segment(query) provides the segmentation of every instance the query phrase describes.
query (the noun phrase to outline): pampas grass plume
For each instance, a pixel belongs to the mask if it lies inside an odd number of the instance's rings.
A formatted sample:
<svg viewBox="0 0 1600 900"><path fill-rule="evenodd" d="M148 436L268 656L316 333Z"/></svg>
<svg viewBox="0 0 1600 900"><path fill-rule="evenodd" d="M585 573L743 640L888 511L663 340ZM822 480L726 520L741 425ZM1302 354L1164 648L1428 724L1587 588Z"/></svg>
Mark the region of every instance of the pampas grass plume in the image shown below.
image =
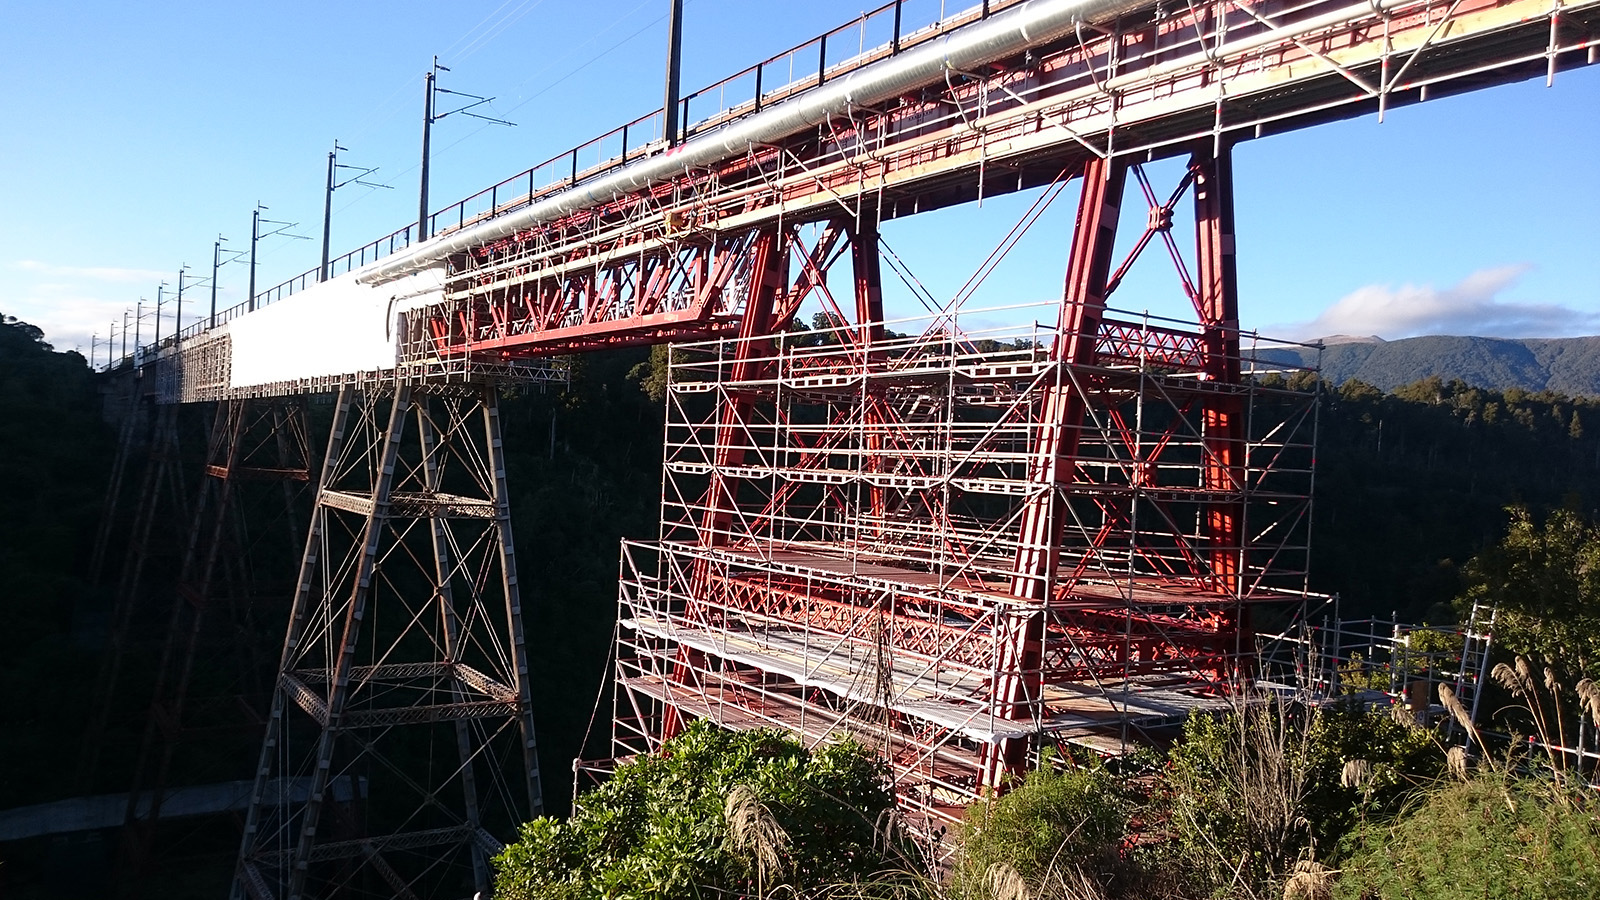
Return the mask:
<svg viewBox="0 0 1600 900"><path fill-rule="evenodd" d="M1524 696L1524 690L1515 670L1509 665L1502 662L1495 665L1491 671L1491 677L1512 695L1518 697Z"/></svg>
<svg viewBox="0 0 1600 900"><path fill-rule="evenodd" d="M1283 900L1331 900L1333 893L1333 877L1337 872L1313 861L1303 860L1295 864L1293 873L1283 886Z"/></svg>
<svg viewBox="0 0 1600 900"><path fill-rule="evenodd" d="M1585 678L1579 681L1576 686L1576 693L1581 705L1585 708L1593 722L1600 725L1600 686L1590 679Z"/></svg>
<svg viewBox="0 0 1600 900"><path fill-rule="evenodd" d="M995 900L1030 900L1030 894L1025 881L1019 872L1009 864L1002 862L991 864L986 873L986 879L990 895Z"/></svg>
<svg viewBox="0 0 1600 900"><path fill-rule="evenodd" d="M1452 686L1448 684L1439 684L1438 691L1440 702L1462 727L1470 732L1475 731L1470 715L1457 696Z"/></svg>
<svg viewBox="0 0 1600 900"><path fill-rule="evenodd" d="M1364 790L1371 780L1372 770L1369 761L1364 759L1354 759L1345 761L1341 774L1341 787L1359 790Z"/></svg>
<svg viewBox="0 0 1600 900"><path fill-rule="evenodd" d="M745 785L737 785L728 792L724 813L728 831L728 840L735 853L749 857L755 862L760 877L764 882L768 875L782 870L782 854L789 844L789 838L770 811L751 788Z"/></svg>
<svg viewBox="0 0 1600 900"><path fill-rule="evenodd" d="M1531 666L1526 658L1519 655L1515 659L1516 667L1516 671L1525 691L1530 695L1534 692L1536 683L1532 673Z"/></svg>

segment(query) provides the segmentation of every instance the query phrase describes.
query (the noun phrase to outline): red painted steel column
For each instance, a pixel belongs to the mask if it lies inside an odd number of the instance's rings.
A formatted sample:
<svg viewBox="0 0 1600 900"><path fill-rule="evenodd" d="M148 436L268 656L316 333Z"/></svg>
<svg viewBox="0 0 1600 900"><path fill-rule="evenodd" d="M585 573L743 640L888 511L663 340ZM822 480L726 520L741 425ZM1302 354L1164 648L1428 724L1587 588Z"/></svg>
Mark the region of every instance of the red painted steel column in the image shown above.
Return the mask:
<svg viewBox="0 0 1600 900"><path fill-rule="evenodd" d="M1124 162L1092 159L1085 165L1080 203L1071 248L1059 323L1050 358L1062 366L1046 390L1035 445L1031 451L1029 481L1033 492L1022 515L1012 593L1038 604L1036 611L1014 615L1004 626L995 694L999 719L1016 722L1038 696L1044 625L1043 606L1053 592L1066 506L1060 488L1072 480L1081 424L1085 413L1084 402L1067 376L1068 367L1093 362L1104 302L1127 167ZM985 747L984 784L997 787L1006 774L1020 774L1026 766L1028 738L1013 738Z"/></svg>
<svg viewBox="0 0 1600 900"><path fill-rule="evenodd" d="M759 377L773 366L774 343L769 338L777 299L787 285L788 265L785 235L773 229L758 236L752 251L750 295L742 318L729 380L738 384ZM736 387L726 399L720 411L710 479L700 541L703 546L718 546L727 542L726 530L734 517L736 488L723 478L724 469L742 464L747 447L741 441L748 440L747 423L753 403L749 392Z"/></svg>
<svg viewBox="0 0 1600 900"><path fill-rule="evenodd" d="M770 229L757 236L752 250L750 291L741 323L729 380L735 384L759 377L771 368L775 345L769 338L778 301L788 282L788 233ZM741 465L746 454L747 424L753 408L753 397L749 391L736 387L729 391L720 409L713 458L699 538L700 546L711 547L726 545L736 509L737 482L724 478L725 469ZM704 654L680 645L670 675L673 684L693 685L696 669L703 665ZM705 600L710 589L708 565L700 560L690 575L692 602ZM679 734L686 723L675 706L668 705L663 711L661 740L666 741Z"/></svg>
<svg viewBox="0 0 1600 900"><path fill-rule="evenodd" d="M1212 382L1231 386L1241 382L1238 299L1231 148L1225 143L1214 154L1209 143L1191 156L1190 166L1195 175L1195 208L1197 252L1196 304L1205 348L1205 376ZM1206 506L1203 525L1214 591L1236 602L1226 605L1218 618L1218 647L1236 654L1246 616L1240 598L1243 549L1245 420L1243 397L1237 393L1213 393L1206 396L1201 410L1205 448L1203 487L1216 495ZM1237 675L1235 668L1220 660L1215 675L1221 679Z"/></svg>
<svg viewBox="0 0 1600 900"><path fill-rule="evenodd" d="M854 280L855 312L862 367L870 367L874 348L884 337L881 269L876 224L868 221L851 224L849 232ZM886 422L883 399L868 382L863 400L862 417L864 432L864 449L863 472L882 473L885 469L884 451ZM868 491L868 521L873 537L880 536L885 525L886 495L882 485L872 485Z"/></svg>
<svg viewBox="0 0 1600 900"><path fill-rule="evenodd" d="M849 229L855 289L856 317L859 339L865 347L882 340L884 332L881 269L878 244L878 230L875 223L865 221L852 224Z"/></svg>

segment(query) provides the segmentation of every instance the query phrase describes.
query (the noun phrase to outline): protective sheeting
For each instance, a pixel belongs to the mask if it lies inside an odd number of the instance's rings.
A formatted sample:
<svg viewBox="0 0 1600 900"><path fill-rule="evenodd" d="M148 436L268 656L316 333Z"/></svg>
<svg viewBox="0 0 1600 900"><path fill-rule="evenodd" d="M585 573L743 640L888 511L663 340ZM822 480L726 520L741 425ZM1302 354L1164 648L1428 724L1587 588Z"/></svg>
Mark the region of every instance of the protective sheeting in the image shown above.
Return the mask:
<svg viewBox="0 0 1600 900"><path fill-rule="evenodd" d="M429 269L380 285L364 285L355 280L360 270L311 286L285 299L226 323L232 346L230 387L239 388L301 379L393 369L398 361L398 313L442 300L443 269Z"/></svg>

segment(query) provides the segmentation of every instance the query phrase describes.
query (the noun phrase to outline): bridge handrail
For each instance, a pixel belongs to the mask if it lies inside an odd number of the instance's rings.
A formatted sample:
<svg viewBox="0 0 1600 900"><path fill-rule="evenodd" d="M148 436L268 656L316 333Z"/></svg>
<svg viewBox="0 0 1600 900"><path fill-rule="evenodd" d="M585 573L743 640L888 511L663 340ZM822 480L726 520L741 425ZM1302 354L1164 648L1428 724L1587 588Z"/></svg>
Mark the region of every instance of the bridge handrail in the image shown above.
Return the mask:
<svg viewBox="0 0 1600 900"><path fill-rule="evenodd" d="M946 15L947 0L889 0L842 25L680 98L682 140L718 127L731 120L760 111L767 104L792 97L842 75L936 37L953 28L1017 4L1025 0L984 0ZM659 108L429 215L429 235L443 234L525 207L541 198L665 149L663 113ZM320 265L259 293L252 299L218 312L214 322L209 315L179 332L175 339L182 341L247 312L291 295L319 281ZM417 225L412 223L329 261L329 278L339 276L411 245ZM853 55L830 63L829 42L853 30L860 34ZM766 72L785 63L790 76L783 84L769 89L764 85ZM697 120L695 102L716 97L716 110ZM868 43L869 24L888 37L885 41ZM933 13L908 19L907 12ZM170 345L174 339L169 337L156 348ZM729 100L731 89L742 88Z"/></svg>

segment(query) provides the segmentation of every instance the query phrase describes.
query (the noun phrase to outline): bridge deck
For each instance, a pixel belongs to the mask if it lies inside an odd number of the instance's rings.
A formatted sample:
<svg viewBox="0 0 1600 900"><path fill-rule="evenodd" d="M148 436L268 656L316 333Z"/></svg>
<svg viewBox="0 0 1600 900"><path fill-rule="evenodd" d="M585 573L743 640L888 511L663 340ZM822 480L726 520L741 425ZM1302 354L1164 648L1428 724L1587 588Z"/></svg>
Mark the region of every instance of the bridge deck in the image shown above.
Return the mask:
<svg viewBox="0 0 1600 900"><path fill-rule="evenodd" d="M1000 4L987 20L969 10L894 45L880 46L700 119L677 149L645 142L606 157L604 140L593 143L594 165L572 164L566 178L540 182L530 169L526 190L491 188L485 208L468 217L464 200L453 228L424 243L386 239L369 246L373 260L321 284L303 275L144 355L154 394L165 402L322 392L344 385L559 379L558 371L510 365L511 358L727 335L745 312L756 233L777 223L892 218L1057 181L1093 158L1185 153L1196 142L1230 142L1286 130L1597 62L1600 1L1500 0L1223 0L1166 11L1116 0ZM796 304L815 284L790 289Z"/></svg>

